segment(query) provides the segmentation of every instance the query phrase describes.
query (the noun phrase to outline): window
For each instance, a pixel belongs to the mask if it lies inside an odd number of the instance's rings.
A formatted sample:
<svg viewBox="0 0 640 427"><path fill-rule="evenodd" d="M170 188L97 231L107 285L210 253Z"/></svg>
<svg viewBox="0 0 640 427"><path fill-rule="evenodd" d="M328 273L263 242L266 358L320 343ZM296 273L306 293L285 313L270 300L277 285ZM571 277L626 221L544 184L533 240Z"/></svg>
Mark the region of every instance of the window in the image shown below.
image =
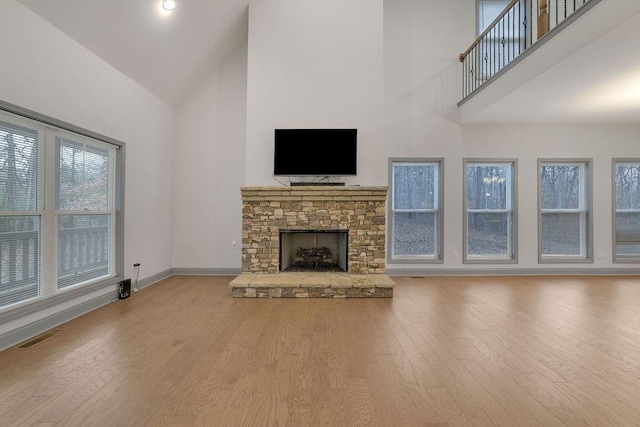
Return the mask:
<svg viewBox="0 0 640 427"><path fill-rule="evenodd" d="M118 146L54 127L48 124L0 111L0 310L30 301L40 300L57 295L60 291L84 287L108 279L112 279L117 275L116 250L116 208L119 204L116 175Z"/></svg>
<svg viewBox="0 0 640 427"><path fill-rule="evenodd" d="M442 215L443 161L439 159L390 159L391 198L390 211L391 248L389 252L390 261L397 262L442 262Z"/></svg>
<svg viewBox="0 0 640 427"><path fill-rule="evenodd" d="M56 137L56 179L57 269L58 288L63 288L108 275L111 253L112 232L115 214L110 196L113 192L114 181L110 166L114 161L115 150L109 147L79 136L66 134Z"/></svg>
<svg viewBox="0 0 640 427"><path fill-rule="evenodd" d="M591 160L562 161L539 160L539 257L541 262L575 262L592 260L591 227L591 214L590 180Z"/></svg>
<svg viewBox="0 0 640 427"><path fill-rule="evenodd" d="M37 297L40 292L41 273L40 269L41 227L41 219L43 200L38 182L43 170L43 165L39 158L44 139L44 128L36 125L24 126L19 122L7 120L5 116L0 115L0 308L18 302Z"/></svg>
<svg viewBox="0 0 640 427"><path fill-rule="evenodd" d="M613 198L614 212L613 218L614 236L614 262L640 262L640 160L614 160L613 174L614 188Z"/></svg>
<svg viewBox="0 0 640 427"><path fill-rule="evenodd" d="M464 262L507 262L516 260L515 211L515 182L516 176L515 172L516 160L499 161L465 160L464 165L465 175L464 179L465 193L464 207L466 214L464 226Z"/></svg>
<svg viewBox="0 0 640 427"><path fill-rule="evenodd" d="M496 18L509 4L511 0L477 0L477 15L478 19L477 28L478 29L477 34L479 35L488 28L488 27Z"/></svg>
<svg viewBox="0 0 640 427"><path fill-rule="evenodd" d="M479 44L477 69L479 78L488 78L495 74L517 57L526 48L524 42L526 37L527 5L521 0L515 4L496 25L487 34ZM482 34L504 10L509 4L511 0L477 0L478 35Z"/></svg>

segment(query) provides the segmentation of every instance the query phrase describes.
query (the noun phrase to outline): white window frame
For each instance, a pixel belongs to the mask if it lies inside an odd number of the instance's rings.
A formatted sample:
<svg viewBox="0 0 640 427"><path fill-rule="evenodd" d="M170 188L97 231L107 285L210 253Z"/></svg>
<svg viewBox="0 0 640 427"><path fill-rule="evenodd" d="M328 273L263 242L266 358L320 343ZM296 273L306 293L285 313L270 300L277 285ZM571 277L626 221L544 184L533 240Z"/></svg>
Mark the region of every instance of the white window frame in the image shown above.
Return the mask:
<svg viewBox="0 0 640 427"><path fill-rule="evenodd" d="M409 263L413 264L426 263L442 263L444 250L444 217L443 213L444 189L444 159L440 158L389 158L389 165L389 212L388 228L389 234L387 256L389 263ZM395 195L393 190L394 186L394 164L413 165L433 165L437 167L436 173L434 177L434 205L433 209L395 209L394 206ZM432 255L416 255L412 256L404 255L396 255L394 252L394 213L413 213L434 213L436 218L435 231L438 234L434 237L435 253Z"/></svg>
<svg viewBox="0 0 640 427"><path fill-rule="evenodd" d="M33 312L51 307L107 287L115 288L115 284L124 278L124 167L124 143L14 105L0 101L0 115L7 121L38 130L38 159L37 205L35 210L27 211L0 211L0 216L16 216L23 215L40 217L40 233L39 260L40 270L38 286L39 290L36 297L17 302L0 308L0 323L11 321ZM94 145L102 145L110 147L109 163L109 207L107 211L58 211L56 204L56 148L55 137L62 134L86 141ZM58 217L65 214L82 215L110 215L110 236L109 269L106 275L84 281L62 288L58 287L57 269Z"/></svg>
<svg viewBox="0 0 640 427"><path fill-rule="evenodd" d="M592 159L538 159L538 251L539 263L593 263L593 246L592 237L593 233L592 214ZM579 180L580 189L579 196L579 206L575 209L556 208L550 209L548 208L542 209L542 167L547 166L573 167L578 166L580 171ZM542 254L543 243L542 228L542 219L544 214L553 214L556 213L563 214L575 213L579 214L580 232L580 255Z"/></svg>
<svg viewBox="0 0 640 427"><path fill-rule="evenodd" d="M517 263L517 159L463 159L463 209L464 213L463 217L463 263ZM467 167L470 165L481 167L506 167L506 209L469 209L467 203L468 198L467 195L468 190L467 185ZM506 213L508 217L507 242L508 246L507 250L508 254L503 256L489 255L471 255L468 253L469 243L468 222L470 213L504 214Z"/></svg>
<svg viewBox="0 0 640 427"><path fill-rule="evenodd" d="M620 243L617 231L617 213L634 213L640 215L640 209L617 209L616 198L617 193L616 188L616 166L621 165L636 166L640 167L640 159L614 158L612 161L612 241L612 261L615 263L636 263L640 262L640 254L624 255L625 254L618 255L617 248ZM638 242L630 241L633 245L640 245L640 230L636 230L637 234Z"/></svg>

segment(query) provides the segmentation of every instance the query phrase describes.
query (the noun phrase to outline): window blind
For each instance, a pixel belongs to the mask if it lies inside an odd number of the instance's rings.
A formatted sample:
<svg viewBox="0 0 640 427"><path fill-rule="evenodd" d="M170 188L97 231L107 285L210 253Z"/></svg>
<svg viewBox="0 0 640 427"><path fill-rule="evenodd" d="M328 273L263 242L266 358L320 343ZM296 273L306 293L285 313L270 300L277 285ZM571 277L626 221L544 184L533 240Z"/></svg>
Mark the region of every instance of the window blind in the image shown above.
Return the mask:
<svg viewBox="0 0 640 427"><path fill-rule="evenodd" d="M37 297L40 293L40 277L41 213L39 209L39 162L44 128L30 122L2 114L0 118L0 308Z"/></svg>

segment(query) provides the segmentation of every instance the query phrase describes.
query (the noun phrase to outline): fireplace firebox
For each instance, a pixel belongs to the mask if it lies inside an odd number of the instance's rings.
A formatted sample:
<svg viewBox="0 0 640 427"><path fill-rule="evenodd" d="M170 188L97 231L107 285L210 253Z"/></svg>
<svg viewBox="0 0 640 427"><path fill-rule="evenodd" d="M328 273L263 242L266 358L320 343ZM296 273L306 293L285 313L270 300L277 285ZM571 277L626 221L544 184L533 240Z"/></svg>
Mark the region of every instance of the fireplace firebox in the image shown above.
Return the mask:
<svg viewBox="0 0 640 427"><path fill-rule="evenodd" d="M316 271L327 272L348 272L348 231L344 230L280 230L280 239L279 271L284 272Z"/></svg>

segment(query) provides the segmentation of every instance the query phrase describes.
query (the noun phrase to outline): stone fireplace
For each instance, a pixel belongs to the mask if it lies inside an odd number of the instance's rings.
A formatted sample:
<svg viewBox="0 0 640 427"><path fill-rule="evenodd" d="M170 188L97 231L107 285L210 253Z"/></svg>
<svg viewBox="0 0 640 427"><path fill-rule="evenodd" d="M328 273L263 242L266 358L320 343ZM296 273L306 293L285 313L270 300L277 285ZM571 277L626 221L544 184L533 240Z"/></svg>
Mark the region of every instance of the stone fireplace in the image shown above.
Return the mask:
<svg viewBox="0 0 640 427"><path fill-rule="evenodd" d="M288 187L241 187L243 207L242 232L242 275L230 283L234 296L288 296L272 289L296 288L292 296L315 296L317 290L321 290L321 296L342 297L365 293L369 296L392 296L393 283L385 274L385 223L387 187L292 186ZM336 270L323 270L330 264ZM313 288L315 292L303 292Z"/></svg>

